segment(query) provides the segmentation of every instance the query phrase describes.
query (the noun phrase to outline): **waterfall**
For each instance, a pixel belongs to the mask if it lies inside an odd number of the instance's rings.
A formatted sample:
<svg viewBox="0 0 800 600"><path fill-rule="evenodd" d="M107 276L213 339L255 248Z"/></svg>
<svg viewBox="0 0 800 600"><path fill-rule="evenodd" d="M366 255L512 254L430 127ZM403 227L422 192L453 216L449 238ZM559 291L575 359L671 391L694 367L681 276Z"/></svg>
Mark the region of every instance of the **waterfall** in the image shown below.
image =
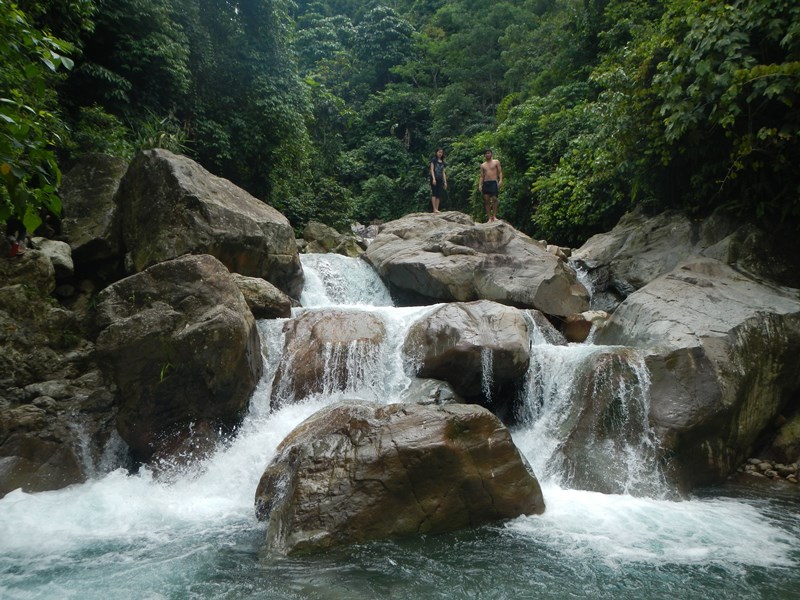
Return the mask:
<svg viewBox="0 0 800 600"><path fill-rule="evenodd" d="M455 597L538 598L590 597L605 600L681 597L687 593L704 598L787 598L796 596L800 558L800 523L796 504L717 495L678 502L662 499L656 440L646 422L649 380L640 355L630 348L549 344L549 336L529 319L531 361L520 396L512 436L542 483L547 509L543 515L451 534L364 544L314 557L280 558L263 556L264 525L254 519L254 493L259 479L281 441L304 419L342 396L397 403L416 392L402 359L402 344L411 325L435 307L395 308L370 266L355 258L303 255L307 284L302 303L291 318L259 321L265 373L251 399L250 410L235 436L201 464L166 480L144 467L134 475L120 469L61 490L31 494L16 490L0 500L0 596L5 600L72 598L95 600L139 598L340 598L447 599ZM354 346L321 348L325 360L341 361L344 380L326 382L321 392L276 408L271 405L275 375L285 366L285 327L303 314L329 307L379 319L386 331L372 358ZM484 356L484 374L491 372L491 356Z"/></svg>
<svg viewBox="0 0 800 600"><path fill-rule="evenodd" d="M530 342L530 364L518 405L517 417L521 425L515 428L514 437L531 463L537 476L563 486L637 495L663 496L667 489L658 455L658 442L649 422L649 374L641 354L630 348L584 344L552 345L531 317L526 313Z"/></svg>
<svg viewBox="0 0 800 600"><path fill-rule="evenodd" d="M375 319L380 322L384 332L380 343L353 339L345 343L326 343L319 349L324 367L319 390L312 397L330 402L344 398L386 402L399 401L410 384L411 378L406 372L401 349L409 326L433 307L396 308L386 286L371 266L364 261L333 254L306 254L301 256L307 283L301 297L301 307L293 310L293 318L315 314L324 315L334 309L339 315L363 315L363 321ZM270 373L278 373L278 385L273 394L277 405L288 405L304 398L295 398L293 391L294 376L297 369L296 361L304 359L290 353L271 365ZM283 337L271 350L272 355L280 354L283 343Z"/></svg>
<svg viewBox="0 0 800 600"><path fill-rule="evenodd" d="M367 262L335 254L304 254L302 260L306 281L300 300L302 307L325 307L347 305L378 307L388 307L393 306L391 295L376 272Z"/></svg>
<svg viewBox="0 0 800 600"><path fill-rule="evenodd" d="M486 346L481 349L481 381L483 394L487 402L491 401L491 391L493 383L493 352L491 348Z"/></svg>
<svg viewBox="0 0 800 600"><path fill-rule="evenodd" d="M641 356L631 348L579 344L555 345L529 314L523 311L529 331L530 364L516 407L518 425L511 433L539 479L564 487L659 497L665 495L667 489L658 459L658 443L649 424L649 374ZM359 341L326 345L319 349L325 365L319 391L311 395L331 401L345 397L376 401L400 401L410 382L399 353L407 330L416 318L433 308L400 309L391 307L391 298L382 281L366 262L335 255L302 255L307 284L302 297L303 308L295 310L294 317L313 311L337 310L364 314L364 319L378 317L387 331L384 341L377 345ZM279 406L302 400L292 395L292 375L297 371L296 360L304 360L288 354L279 361L276 393ZM481 385L486 400L491 402L493 350L488 346L481 349Z"/></svg>
<svg viewBox="0 0 800 600"><path fill-rule="evenodd" d="M582 284L588 293L590 306L594 295L594 285L589 272L585 265L582 261L574 260L570 259L568 262L569 265L575 272L578 282Z"/></svg>

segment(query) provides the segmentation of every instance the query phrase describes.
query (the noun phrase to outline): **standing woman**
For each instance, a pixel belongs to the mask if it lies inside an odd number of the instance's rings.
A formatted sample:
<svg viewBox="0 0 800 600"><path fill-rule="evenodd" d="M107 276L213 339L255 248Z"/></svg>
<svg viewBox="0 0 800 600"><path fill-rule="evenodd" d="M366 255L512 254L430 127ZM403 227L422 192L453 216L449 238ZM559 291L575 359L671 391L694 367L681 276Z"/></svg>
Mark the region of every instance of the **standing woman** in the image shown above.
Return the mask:
<svg viewBox="0 0 800 600"><path fill-rule="evenodd" d="M446 168L446 164L444 160L444 153L443 148L439 147L430 162L430 178L432 193L432 203L433 213L439 213L440 200L444 189L447 189Z"/></svg>

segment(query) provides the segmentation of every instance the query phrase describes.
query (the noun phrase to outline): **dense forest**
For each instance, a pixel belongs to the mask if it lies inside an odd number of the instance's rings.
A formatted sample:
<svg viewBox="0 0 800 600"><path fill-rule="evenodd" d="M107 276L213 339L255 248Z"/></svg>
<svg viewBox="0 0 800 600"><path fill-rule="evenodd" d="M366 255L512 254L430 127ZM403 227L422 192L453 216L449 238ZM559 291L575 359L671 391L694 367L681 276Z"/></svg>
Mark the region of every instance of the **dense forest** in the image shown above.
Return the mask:
<svg viewBox="0 0 800 600"><path fill-rule="evenodd" d="M484 148L491 147L505 170L500 216L528 234L562 244L577 244L593 233L610 227L622 213L636 206L652 211L679 207L701 216L721 206L748 220L796 234L800 203L800 4L793 0L513 0L489 2L473 0L319 1L251 0L0 0L0 222L15 214L34 230L44 211L59 212L59 176L85 153L102 152L129 158L143 148L162 147L188 155L214 173L227 178L284 212L298 231L312 218L343 228L353 221L386 220L429 207L430 191L425 174L428 161L438 146L445 148L450 188L441 206L481 217L482 205L476 185Z"/></svg>

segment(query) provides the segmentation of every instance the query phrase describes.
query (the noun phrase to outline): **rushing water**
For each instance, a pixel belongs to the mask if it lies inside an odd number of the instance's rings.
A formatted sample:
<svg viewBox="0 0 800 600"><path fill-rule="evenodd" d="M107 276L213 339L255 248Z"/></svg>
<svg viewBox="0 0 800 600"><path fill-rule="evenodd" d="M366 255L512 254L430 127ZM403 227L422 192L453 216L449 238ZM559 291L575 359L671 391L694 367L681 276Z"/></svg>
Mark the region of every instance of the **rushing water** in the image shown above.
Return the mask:
<svg viewBox="0 0 800 600"><path fill-rule="evenodd" d="M630 599L719 598L797 599L800 586L800 504L797 496L775 490L762 496L751 488L718 488L683 501L667 500L653 453L655 441L645 422L648 380L633 352L589 345L551 346L531 327L532 360L514 439L542 480L547 509L543 516L519 518L507 523L449 534L358 545L307 558L284 558L260 554L265 527L253 517L255 485L279 442L296 424L344 392L313 397L270 413L271 378L280 365L283 320L260 322L267 372L252 400L250 413L236 439L199 467L169 481L155 480L146 468L134 476L118 470L63 490L36 494L13 492L0 501L0 599L124 598L147 599L212 598L321 599L588 598ZM346 394L385 401L397 400L409 383L398 352L408 325L431 308L397 309L368 266L353 259L303 256L309 282L297 313L346 304L346 310L371 312L382 318L388 332L380 357L351 384ZM568 448L569 428L582 417L577 391L604 398L613 411L619 439L596 439L596 449ZM579 464L584 458L617 466L599 474L631 493L605 494L580 490Z"/></svg>

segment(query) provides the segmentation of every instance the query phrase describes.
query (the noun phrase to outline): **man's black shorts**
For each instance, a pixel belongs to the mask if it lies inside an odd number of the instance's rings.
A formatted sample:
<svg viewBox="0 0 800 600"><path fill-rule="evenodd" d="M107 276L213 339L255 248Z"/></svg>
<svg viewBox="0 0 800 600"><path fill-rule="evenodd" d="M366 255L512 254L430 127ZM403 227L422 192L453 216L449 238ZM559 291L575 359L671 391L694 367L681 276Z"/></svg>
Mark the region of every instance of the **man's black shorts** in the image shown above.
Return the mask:
<svg viewBox="0 0 800 600"><path fill-rule="evenodd" d="M498 182L495 180L488 181L484 181L482 188L483 194L495 197L498 196L499 189L498 186Z"/></svg>

